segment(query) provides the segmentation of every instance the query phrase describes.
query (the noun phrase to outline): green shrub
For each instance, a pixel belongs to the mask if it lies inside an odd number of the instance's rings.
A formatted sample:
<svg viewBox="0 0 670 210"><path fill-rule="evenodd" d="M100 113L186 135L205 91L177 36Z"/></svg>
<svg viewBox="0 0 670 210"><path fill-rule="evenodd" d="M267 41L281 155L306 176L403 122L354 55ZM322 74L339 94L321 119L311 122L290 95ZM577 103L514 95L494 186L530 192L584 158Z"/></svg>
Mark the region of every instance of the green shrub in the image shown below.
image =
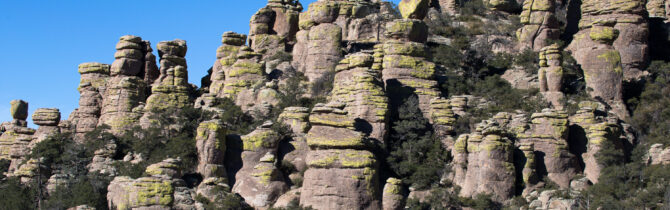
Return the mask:
<svg viewBox="0 0 670 210"><path fill-rule="evenodd" d="M107 200L106 195L109 182L108 178L92 177L90 178L86 176L81 176L74 179L75 182L68 186L60 186L55 189L53 193L52 192L44 204L44 209L65 209L71 207L82 205L86 205L100 209L107 209Z"/></svg>
<svg viewBox="0 0 670 210"><path fill-rule="evenodd" d="M514 57L514 64L523 68L527 73L532 74L537 74L539 69L539 54L530 49L527 49L522 52Z"/></svg>
<svg viewBox="0 0 670 210"><path fill-rule="evenodd" d="M390 167L395 173L401 177L404 182L419 189L426 188L438 182L448 161L449 156L439 140L433 136L427 121L418 107L418 100L416 96L411 96L404 102L398 110L399 112L398 120L393 123L391 138L386 146L389 153L387 160Z"/></svg>
<svg viewBox="0 0 670 210"><path fill-rule="evenodd" d="M6 209L37 209L38 192L33 188L22 185L18 178L12 177L4 180L0 180L0 202L1 208Z"/></svg>

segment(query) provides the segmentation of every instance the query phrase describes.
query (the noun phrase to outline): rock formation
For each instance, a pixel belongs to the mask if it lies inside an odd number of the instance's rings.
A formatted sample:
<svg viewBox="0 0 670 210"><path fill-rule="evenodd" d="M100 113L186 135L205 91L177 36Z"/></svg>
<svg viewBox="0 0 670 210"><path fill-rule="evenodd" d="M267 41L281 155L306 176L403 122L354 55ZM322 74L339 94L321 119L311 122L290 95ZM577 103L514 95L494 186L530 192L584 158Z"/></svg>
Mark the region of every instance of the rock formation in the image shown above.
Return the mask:
<svg viewBox="0 0 670 210"><path fill-rule="evenodd" d="M567 112L550 109L546 109L539 113L533 113L530 118L530 124L526 127L518 127L515 131L520 144L532 144L535 152L533 162L537 165L545 166L542 170L536 171L539 178L546 176L550 180L562 188L568 188L570 184L571 179L579 173L578 163L575 155L569 152L568 138L569 136L569 124Z"/></svg>
<svg viewBox="0 0 670 210"><path fill-rule="evenodd" d="M388 178L383 190L383 194L382 207L383 210L400 210L405 208L405 198L402 192L402 181L398 179L394 178Z"/></svg>
<svg viewBox="0 0 670 210"><path fill-rule="evenodd" d="M337 68L332 92L329 96L329 101L334 102L338 102L346 104L344 110L348 112L350 116L356 119L357 123L356 127L367 134L372 138L382 142L384 141L387 130L387 124L388 98L386 97L381 79L381 71L377 70L371 68L373 64L373 55L366 53L358 53L349 55L341 61Z"/></svg>
<svg viewBox="0 0 670 210"><path fill-rule="evenodd" d="M299 14L303 8L299 1L293 0L269 0L267 6L262 8L253 15L250 21L249 46L256 52L263 53L265 57L271 57L280 51L285 52L288 44L295 42L295 36L298 30Z"/></svg>
<svg viewBox="0 0 670 210"><path fill-rule="evenodd" d="M237 54L239 50L246 42L247 36L242 34L238 34L233 32L227 32L222 35L222 45L217 49L216 58L217 58L212 68L211 81L209 88L209 94L212 96L222 97L225 95L222 91L224 87L226 76L230 70L237 59Z"/></svg>
<svg viewBox="0 0 670 210"><path fill-rule="evenodd" d="M76 133L75 139L80 142L84 137L85 133L92 131L97 127L101 113L102 103L102 98L105 94L107 82L110 74L110 65L92 62L94 63L83 63L79 65L79 72L81 76L80 84L78 89L80 93L79 106L71 115L72 122Z"/></svg>
<svg viewBox="0 0 670 210"><path fill-rule="evenodd" d="M59 109L53 108L40 108L35 111L32 116L33 123L39 126L37 130L33 136L34 140L30 143L33 145L45 140L52 135L60 133L60 129L58 126L60 121L61 115Z"/></svg>
<svg viewBox="0 0 670 210"><path fill-rule="evenodd" d="M197 172L201 174L203 178L216 177L221 177L225 178L226 176L225 166L223 164L225 155L226 147L225 137L226 133L222 123L217 120L213 120L211 121L207 121L202 123L198 126L196 138L196 146L198 150L198 160Z"/></svg>
<svg viewBox="0 0 670 210"><path fill-rule="evenodd" d="M388 11L389 4L368 0L355 0L351 1L337 0L328 0L324 1L317 1L309 5L308 10L300 14L299 23L300 30L296 35L296 43L293 49L293 65L298 72L302 72L307 77L310 84L318 83L326 79L327 75L334 74L336 67L343 56L344 42L350 46L358 44L376 43L383 39L384 23L396 17L394 15L383 11Z"/></svg>
<svg viewBox="0 0 670 210"><path fill-rule="evenodd" d="M123 133L127 129L135 125L143 114L144 106L144 102L146 98L146 89L147 85L144 79L145 64L144 59L147 53L143 51L145 42L139 37L128 35L121 37L116 47L115 59L110 68L110 73L111 77L107 82L103 97L103 102L98 126L103 125L107 125L111 127L111 132L118 135Z"/></svg>
<svg viewBox="0 0 670 210"><path fill-rule="evenodd" d="M185 57L187 50L186 42L178 39L173 41L158 42L158 51L160 58L160 75L152 86L151 90L152 94L147 99L145 108L145 112L149 113L153 111L162 111L175 108L179 109L188 106L191 102L189 94L191 87L188 82L188 74L186 61Z"/></svg>
<svg viewBox="0 0 670 210"><path fill-rule="evenodd" d="M643 70L647 65L649 58L648 39L649 33L646 14L643 1L633 0L614 2L608 2L589 0L582 3L581 7L582 17L579 23L580 31L574 37L568 48L573 54L578 63L582 66L588 88L593 89L588 93L594 98L598 98L608 104L620 118L626 118L628 114L622 100L622 92L621 81L626 80L637 80L646 74Z"/></svg>
<svg viewBox="0 0 670 210"><path fill-rule="evenodd" d="M125 176L115 177L109 185L107 194L108 206L111 209L188 209L195 208L193 199L195 193L187 188L184 180L180 179L181 173L179 166L180 161L175 159L167 159L162 162L147 166L146 173L151 176L135 179Z"/></svg>
<svg viewBox="0 0 670 210"><path fill-rule="evenodd" d="M516 174L514 165L513 152L514 145L509 138L509 134L494 120L487 120L477 125L476 133L460 135L455 143L452 152L454 156L453 166L454 170L454 183L461 186L460 196L469 197L473 197L479 194L487 193L492 195L492 199L499 201L504 201L514 196L515 188L514 182Z"/></svg>
<svg viewBox="0 0 670 210"><path fill-rule="evenodd" d="M523 10L520 16L520 21L524 26L517 31L517 38L519 42L519 47L521 50L526 49L530 49L535 51L539 51L544 47L550 45L552 40L559 40L560 33L560 25L555 14L555 0L531 0L529 1L523 1Z"/></svg>
<svg viewBox="0 0 670 210"><path fill-rule="evenodd" d="M274 125L270 122L267 122L249 134L242 136L241 139L243 143L242 162L242 167L237 173L235 177L235 183L231 191L239 194L245 199L247 203L256 208L267 208L281 195L289 189L283 178L282 173L277 166L277 154L278 146L281 136L270 128Z"/></svg>
<svg viewBox="0 0 670 210"><path fill-rule="evenodd" d="M563 79L562 56L558 44L553 44L553 45L542 48L539 53L540 61L540 68L538 73L540 82L539 81L540 88L539 86L540 91L546 100L550 102L553 106L559 109L563 108L562 100L565 96L562 92Z"/></svg>
<svg viewBox="0 0 670 210"><path fill-rule="evenodd" d="M436 97L431 100L430 104L430 122L432 122L434 129L436 133L443 141L445 148L451 149L453 145L453 138L449 137L453 133L456 120L456 116L454 113L450 100L440 97Z"/></svg>
<svg viewBox="0 0 670 210"><path fill-rule="evenodd" d="M646 156L646 160L648 164L655 165L661 164L664 165L670 164L670 149L666 148L665 149L663 144L652 144Z"/></svg>
<svg viewBox="0 0 670 210"><path fill-rule="evenodd" d="M11 104L10 113L13 119L10 123L3 123L3 129L4 131L0 137L0 159L7 159L12 161L9 167L9 173L16 171L24 160L23 157L29 153L29 144L33 139L32 135L35 133L35 129L28 128L26 120L28 116L28 103L21 100L14 100L9 103Z"/></svg>
<svg viewBox="0 0 670 210"><path fill-rule="evenodd" d="M604 166L598 163L596 156L600 150L604 142L607 141L616 146L623 154L623 138L622 140L623 129L618 120L613 114L604 114L603 109L604 105L594 102L585 101L579 104L580 109L575 115L570 118L572 125L570 130L577 130L585 136L571 136L573 141L579 142L580 141L584 143L586 147L581 151L581 157L584 163L584 175L593 183L597 183L600 176L600 171Z"/></svg>
<svg viewBox="0 0 670 210"><path fill-rule="evenodd" d="M649 15L649 18L659 18L665 20L667 20L668 16L669 16L668 11L668 2L667 4L665 0L649 0L646 5L646 9Z"/></svg>
<svg viewBox="0 0 670 210"><path fill-rule="evenodd" d="M237 54L237 58L231 68L223 68L229 71L225 73L225 78L223 90L223 96L230 98L245 111L250 109L255 103L256 95L253 87L256 87L265 84L266 80L265 73L265 63L261 59L261 54L252 51L251 48L245 46L240 48Z"/></svg>
<svg viewBox="0 0 670 210"><path fill-rule="evenodd" d="M428 29L425 23L418 19L398 19L386 24L386 35L388 39L382 44L383 54L375 56L383 56L383 79L387 93L392 104L398 104L404 98L414 95L418 96L419 102L419 106L426 118L430 119L430 99L441 95L437 88L437 81L434 80L436 65L426 59L427 51L425 43L428 36ZM404 16L411 17L421 17L426 16L417 11L410 10L402 12Z"/></svg>
<svg viewBox="0 0 670 210"><path fill-rule="evenodd" d="M310 122L313 126L307 135L307 143L310 148L306 158L307 164L309 168L305 171L303 185L301 192L300 202L301 206L310 206L316 209L380 209L379 184L377 173L378 167L374 154L367 150L368 146L367 140L362 133L354 130L355 121L343 109L345 104L332 103L327 105L319 104L313 109L310 118Z"/></svg>

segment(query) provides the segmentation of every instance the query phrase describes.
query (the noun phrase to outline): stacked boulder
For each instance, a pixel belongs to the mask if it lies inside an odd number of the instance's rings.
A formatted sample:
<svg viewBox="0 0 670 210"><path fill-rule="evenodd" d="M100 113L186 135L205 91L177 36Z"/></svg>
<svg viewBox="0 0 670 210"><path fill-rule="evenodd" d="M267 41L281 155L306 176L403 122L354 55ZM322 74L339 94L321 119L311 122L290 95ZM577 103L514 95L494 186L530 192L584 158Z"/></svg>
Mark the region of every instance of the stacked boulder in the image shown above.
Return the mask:
<svg viewBox="0 0 670 210"><path fill-rule="evenodd" d="M519 41L519 47L521 50L528 49L536 51L540 51L544 47L549 46L551 40L558 40L560 35L560 25L555 13L556 0L530 0L528 1L523 1L523 9L520 15L520 21L524 26L517 31L517 38Z"/></svg>
<svg viewBox="0 0 670 210"><path fill-rule="evenodd" d="M181 163L178 159L166 159L165 161L148 166L145 172L151 176L135 179L125 176L115 177L108 186L107 200L109 209L122 209L126 210L133 209L190 209L195 208L194 192L186 187L185 181L181 179L181 171L179 167Z"/></svg>
<svg viewBox="0 0 670 210"><path fill-rule="evenodd" d="M310 128L309 117L310 113L310 109L305 107L286 107L277 120L290 128L292 132L291 138L287 139L290 140L286 144L280 145L280 154L283 154L282 164L289 163L295 168L288 176L291 182L295 184L303 180L303 174L301 173L307 169L306 156L309 150L305 136ZM297 197L299 200L299 195Z"/></svg>
<svg viewBox="0 0 670 210"><path fill-rule="evenodd" d="M249 45L254 51L265 54L263 55L267 57L272 56L278 52L287 50L287 44L295 41L295 36L298 30L299 12L301 12L303 8L299 1L293 0L268 0L268 3L266 7L262 8L253 15L250 22L250 27L251 27L249 35L250 41Z"/></svg>
<svg viewBox="0 0 670 210"><path fill-rule="evenodd" d="M228 75L230 70L237 59L237 54L241 47L245 45L247 37L246 35L234 33L235 32L225 32L222 36L222 45L217 49L216 58L217 58L212 68L211 81L209 88L209 95L214 96L223 97L223 90L226 78L226 75Z"/></svg>
<svg viewBox="0 0 670 210"><path fill-rule="evenodd" d="M354 127L355 122L344 109L345 105L340 103L331 103L327 105L317 104L310 116L310 122L313 126L306 137L310 149L306 158L308 168L305 172L303 186L301 190L300 205L317 209L380 209L381 205L379 196L378 165L374 154L369 151L369 140L365 138L363 133L356 131Z"/></svg>
<svg viewBox="0 0 670 210"><path fill-rule="evenodd" d="M571 135L571 140L581 142L587 147L577 152L581 153L581 157L584 163L584 175L593 183L597 183L600 176L600 170L605 167L598 163L596 156L601 149L603 143L608 142L614 145L623 154L623 150L625 139L622 140L623 128L618 119L611 114L607 114L603 111L604 105L597 102L585 101L579 104L580 108L577 113L570 118L571 124L571 129L575 129L584 136Z"/></svg>
<svg viewBox="0 0 670 210"><path fill-rule="evenodd" d="M79 65L78 70L81 75L80 85L78 89L80 93L79 108L74 111L70 118L72 123L74 124L75 136L75 140L79 141L83 140L85 133L92 131L97 127L99 119L101 115L102 102L102 98L105 94L107 82L110 74L110 65L93 62L91 63L83 63Z"/></svg>
<svg viewBox="0 0 670 210"><path fill-rule="evenodd" d="M301 13L299 24L300 30L296 35L296 43L293 49L293 65L298 72L303 72L311 85L323 79L327 75L334 73L335 69L343 55L343 42L353 45L360 43L376 43L383 39L384 30L383 23L396 17L391 14L383 13L385 7L389 7L389 3L381 3L377 1L363 0L325 0L312 3L306 12Z"/></svg>
<svg viewBox="0 0 670 210"><path fill-rule="evenodd" d="M108 81L104 93L100 119L97 126L106 125L111 126L111 132L115 134L119 135L137 123L143 114L147 83L144 80L145 72L145 68L146 44L140 37L128 35L121 37L116 47L117 51L115 55L116 60L111 64L110 73L111 77Z"/></svg>
<svg viewBox="0 0 670 210"><path fill-rule="evenodd" d="M333 89L329 97L329 101L333 102L337 102L345 104L344 110L348 112L350 116L358 120L356 128L368 134L372 138L377 140L383 143L387 131L386 126L387 121L388 99L385 94L381 77L381 71L377 70L371 68L373 64L373 56L368 53L356 53L349 55L343 59L337 67L337 72L334 80Z"/></svg>
<svg viewBox="0 0 670 210"><path fill-rule="evenodd" d="M25 161L24 158L30 151L29 146L33 138L35 130L27 127L28 107L28 103L21 100L14 100L10 102L11 105L10 112L13 119L10 123L3 123L4 131L0 137L0 151L1 158L11 160L11 163L9 167L9 172L10 174L18 170L21 164Z"/></svg>
<svg viewBox="0 0 670 210"><path fill-rule="evenodd" d="M145 111L150 112L156 110L164 110L172 108L182 108L187 106L191 103L190 101L189 94L191 87L188 82L188 74L186 61L185 57L187 50L186 42L178 39L173 41L164 41L158 43L158 51L160 58L160 75L151 88L152 92L151 96L149 96L146 102Z"/></svg>
<svg viewBox="0 0 670 210"><path fill-rule="evenodd" d="M228 70L225 75L225 78L223 90L223 96L231 99L245 111L249 110L255 105L256 97L256 92L254 87L259 87L266 83L265 68L265 63L261 59L262 55L252 51L248 46L242 46L237 53L237 58L231 68L226 68L223 70Z"/></svg>
<svg viewBox="0 0 670 210"><path fill-rule="evenodd" d="M563 79L562 56L560 48L557 43L552 45L548 46L541 49L539 54L540 64L539 62L540 68L538 74L539 79L540 91L546 100L550 102L555 107L558 109L562 109L563 105L561 102L564 97L562 90Z"/></svg>
<svg viewBox="0 0 670 210"><path fill-rule="evenodd" d="M31 139L31 135L35 132L33 129L27 128L28 104L27 102L20 100L14 100L10 102L11 107L10 112L13 119L11 122L6 122L2 123L1 127L2 133L0 136L0 159L10 159L10 150L13 144L19 139Z"/></svg>
<svg viewBox="0 0 670 210"><path fill-rule="evenodd" d="M244 198L250 206L257 208L268 208L281 195L289 189L285 181L282 173L277 166L278 159L277 154L279 142L281 138L280 134L270 128L274 125L270 122L266 122L254 131L241 137L243 145L242 160L242 168L235 174L235 183L232 189L233 192L238 194Z"/></svg>
<svg viewBox="0 0 670 210"><path fill-rule="evenodd" d="M37 130L33 136L34 139L31 144L36 144L45 140L49 137L56 134L60 133L60 129L58 126L60 122L61 116L59 109L53 108L40 108L35 111L32 116L32 119L35 124L39 126Z"/></svg>
<svg viewBox="0 0 670 210"><path fill-rule="evenodd" d="M429 0L422 0L421 2L407 1L401 1L399 5L402 14L405 19L400 19L387 23L386 28L386 35L388 39L383 43L383 79L385 84L385 88L391 102L396 104L404 98L414 95L418 96L419 102L419 106L426 118L430 118L430 103L431 99L440 95L438 88L438 83L434 80L436 65L427 60L427 48L425 43L428 37L428 27L421 19L425 16L427 4L421 3Z"/></svg>
<svg viewBox="0 0 670 210"><path fill-rule="evenodd" d="M510 134L495 120L486 120L477 125L475 133L461 135L455 142L452 152L454 155L453 165L454 173L454 182L461 187L460 196L467 197L473 197L479 194L483 194L488 193L492 195L492 199L502 202L513 197L515 193L515 186L516 172L514 164L514 146L510 138Z"/></svg>

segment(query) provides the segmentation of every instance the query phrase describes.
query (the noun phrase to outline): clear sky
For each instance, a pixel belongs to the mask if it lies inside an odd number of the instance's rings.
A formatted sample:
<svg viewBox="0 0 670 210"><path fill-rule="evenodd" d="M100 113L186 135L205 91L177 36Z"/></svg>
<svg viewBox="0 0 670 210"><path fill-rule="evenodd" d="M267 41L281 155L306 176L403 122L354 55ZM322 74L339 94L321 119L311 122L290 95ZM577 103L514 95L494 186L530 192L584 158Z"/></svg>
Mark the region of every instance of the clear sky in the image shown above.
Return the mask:
<svg viewBox="0 0 670 210"><path fill-rule="evenodd" d="M200 80L215 61L215 50L220 44L220 36L223 32L230 31L247 34L249 29L249 20L252 15L266 4L267 0L94 0L0 0L0 121L11 121L9 102L14 99L22 99L29 102L30 116L36 108L60 108L63 119L67 119L71 111L78 107L79 94L77 88L80 79L77 69L78 64L86 62L98 62L111 64L114 60L115 44L122 35L135 35L151 42L157 56L155 45L161 41L179 39L187 40L188 50L186 57L188 63L189 81L200 86ZM300 0L305 7L316 0Z"/></svg>

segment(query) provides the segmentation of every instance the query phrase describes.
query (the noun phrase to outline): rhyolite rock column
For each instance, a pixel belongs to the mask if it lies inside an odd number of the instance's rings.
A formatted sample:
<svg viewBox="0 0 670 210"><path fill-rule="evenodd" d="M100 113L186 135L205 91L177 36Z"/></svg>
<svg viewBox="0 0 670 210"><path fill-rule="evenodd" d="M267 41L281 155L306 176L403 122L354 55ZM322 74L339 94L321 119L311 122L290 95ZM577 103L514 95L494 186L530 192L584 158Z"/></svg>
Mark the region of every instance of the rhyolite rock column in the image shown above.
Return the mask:
<svg viewBox="0 0 670 210"><path fill-rule="evenodd" d="M248 134L241 137L243 145L243 150L241 154L242 160L242 168L235 174L235 183L231 191L237 193L245 199L250 206L257 208L266 208L276 201L278 197L289 189L285 181L282 173L276 165L278 160L277 155L279 141L281 140L280 134L270 128L274 125L270 122L266 122L255 130Z"/></svg>
<svg viewBox="0 0 670 210"><path fill-rule="evenodd" d="M568 139L569 133L569 122L567 113L563 111L551 109L545 109L541 112L531 114L530 123L526 130L517 130L516 135L520 143L525 144L532 144L535 152L535 163L544 165L547 171L538 171L538 177L542 178L545 176L563 189L569 188L570 180L580 172L577 161L576 156L569 151Z"/></svg>
<svg viewBox="0 0 670 210"><path fill-rule="evenodd" d="M221 97L224 95L222 91L223 90L226 78L226 72L229 72L233 65L237 59L237 54L240 48L246 43L247 37L246 35L232 32L225 32L222 36L222 45L217 48L216 58L217 58L212 68L211 83L209 90L209 94L214 96Z"/></svg>
<svg viewBox="0 0 670 210"><path fill-rule="evenodd" d="M253 86L259 86L266 83L265 68L265 63L261 59L262 55L253 51L250 47L245 46L240 48L237 54L237 59L231 68L227 68L225 74L226 78L224 83L223 96L231 99L245 111L250 110L253 105L254 107L256 100L256 91Z"/></svg>
<svg viewBox="0 0 670 210"><path fill-rule="evenodd" d="M398 106L403 99L412 95L416 95L419 100L419 107L427 119L430 119L430 103L431 99L440 95L435 78L435 64L427 60L427 48L425 44L428 36L428 26L419 18L425 16L420 8L413 10L401 8L410 6L402 0L399 6L405 19L399 19L386 24L386 30L385 34L388 39L382 44L383 53L382 64L383 69L382 73L382 77L385 84L385 89L392 105Z"/></svg>
<svg viewBox="0 0 670 210"><path fill-rule="evenodd" d="M26 120L28 116L28 103L22 100L14 100L9 103L11 104L10 113L13 119L11 123L4 123L4 128L5 130L0 137L0 158L11 160L8 173L11 174L18 170L21 165L25 161L24 157L30 152L29 145L33 139L34 129L28 128Z"/></svg>
<svg viewBox="0 0 670 210"><path fill-rule="evenodd" d="M384 210L399 210L404 209L405 205L405 196L403 195L403 191L402 180L395 178L388 178L385 185L383 189L383 193L382 208Z"/></svg>
<svg viewBox="0 0 670 210"><path fill-rule="evenodd" d="M92 131L97 127L101 113L103 102L102 96L105 94L107 82L110 76L110 65L94 62L83 63L78 66L78 70L81 76L79 87L78 89L80 93L79 106L73 113L74 117L72 121L75 132L75 140L80 141L84 139L85 133Z"/></svg>
<svg viewBox="0 0 670 210"><path fill-rule="evenodd" d="M347 106L343 109L348 112L350 116L359 120L357 127L369 135L369 137L377 140L383 143L387 132L387 123L388 99L385 94L381 77L381 71L372 69L374 59L372 55L368 53L351 54L341 60L337 68L332 92L329 96L329 101L343 103Z"/></svg>
<svg viewBox="0 0 670 210"><path fill-rule="evenodd" d="M494 120L486 120L477 125L476 131L470 134L462 134L455 142L453 151L454 157L454 183L461 187L460 196L467 197L474 197L479 194L491 194L493 200L500 201L504 201L513 197L515 192L515 181L516 173L514 164L513 150L514 146L509 138L509 134L499 123Z"/></svg>
<svg viewBox="0 0 670 210"><path fill-rule="evenodd" d="M538 74L539 79L540 91L546 100L550 102L555 107L562 110L563 106L561 102L564 97L562 90L563 79L562 56L561 51L556 43L552 45L542 48L539 54L540 62L540 68Z"/></svg>
<svg viewBox="0 0 670 210"><path fill-rule="evenodd" d="M550 41L559 39L560 33L560 25L554 11L556 2L553 0L531 0L527 1L523 1L522 13L520 15L520 21L524 26L518 30L516 35L519 42L519 47L521 50L528 49L536 51L540 51L543 47L548 46Z"/></svg>
<svg viewBox="0 0 670 210"><path fill-rule="evenodd" d="M338 103L331 103L327 105L319 104L311 111L310 122L313 126L306 137L310 149L306 158L308 169L305 171L303 185L301 189L300 205L307 206L317 209L381 209L381 204L379 195L378 164L374 154L368 150L368 140L363 133L355 131L353 118L343 109L345 105Z"/></svg>
<svg viewBox="0 0 670 210"><path fill-rule="evenodd" d="M299 13L303 8L299 1L290 0L286 1L282 0L269 0L267 5L255 13L250 20L250 31L249 35L250 41L250 46L253 50L264 54L264 57L270 57L279 52L285 51L287 47L290 43L295 42L295 36L298 30Z"/></svg>
<svg viewBox="0 0 670 210"><path fill-rule="evenodd" d="M160 59L160 75L151 87L151 95L147 98L144 110L144 116L139 120L142 127L149 127L153 124L157 124L151 119L154 114L174 110L178 110L188 106L192 106L192 100L189 93L192 92L192 88L188 82L188 74L185 56L187 51L187 46L185 41L177 39L178 40L159 42L157 46Z"/></svg>
<svg viewBox="0 0 670 210"><path fill-rule="evenodd" d="M147 85L143 78L144 74L143 70L145 65L144 59L145 55L142 38L135 36L128 35L122 36L116 46L115 60L110 67L110 72L111 78L107 81L106 88L103 97L103 103L101 111L101 116L97 125L109 125L113 134L120 135L137 123L143 114L144 106L144 102L146 99L146 89Z"/></svg>

